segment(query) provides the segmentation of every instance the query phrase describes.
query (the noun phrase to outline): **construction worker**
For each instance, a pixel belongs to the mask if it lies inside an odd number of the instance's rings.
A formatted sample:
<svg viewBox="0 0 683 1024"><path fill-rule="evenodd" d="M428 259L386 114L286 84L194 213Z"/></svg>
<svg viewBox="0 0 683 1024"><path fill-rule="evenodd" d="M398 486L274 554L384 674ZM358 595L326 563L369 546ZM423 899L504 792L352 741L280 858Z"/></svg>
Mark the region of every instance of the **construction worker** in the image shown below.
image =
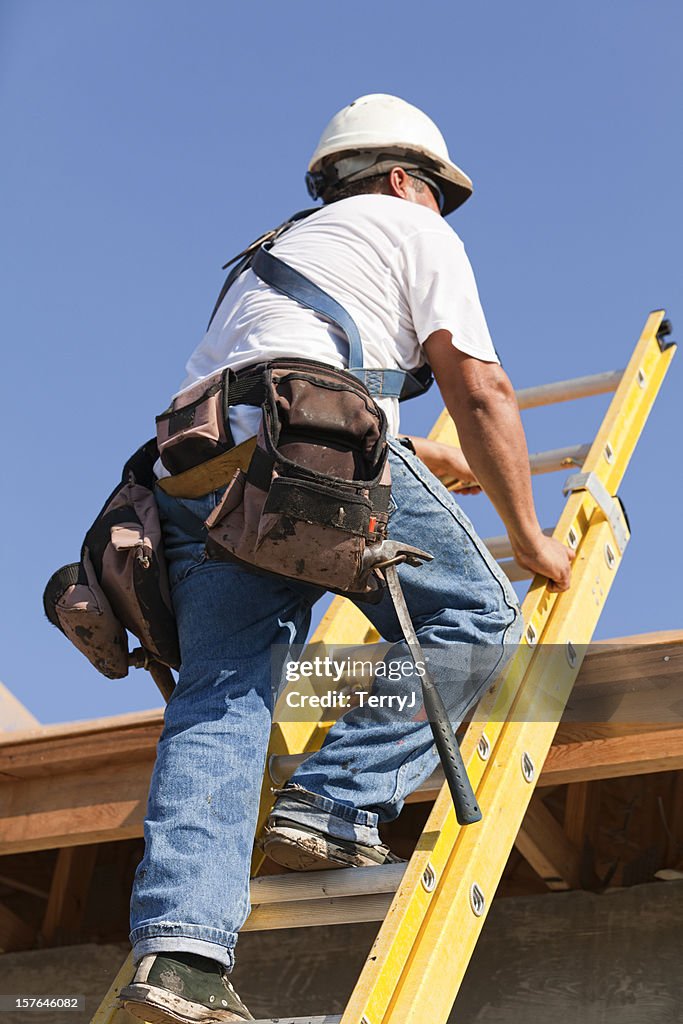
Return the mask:
<svg viewBox="0 0 683 1024"><path fill-rule="evenodd" d="M435 475L485 489L504 521L517 562L563 591L569 587L571 551L542 533L534 510L527 450L514 393L493 347L463 244L444 219L471 195L471 180L451 161L442 134L424 113L395 96L369 94L338 112L326 128L309 165L308 188L324 205L278 237L272 252L351 311L361 333L367 366L417 371L428 361L459 434L463 452L421 439L401 439L397 398L378 398L388 420L393 494L389 536L433 553L433 561L418 568L402 565L399 577L421 644L447 652L454 644L496 651L495 666L521 635L521 617L514 591L450 493ZM158 495L182 656L178 685L167 707L149 798L145 854L136 874L131 910L135 976L121 994L128 1011L147 1021L239 1021L253 1019L228 982L238 932L249 913L249 869L271 720L271 646L304 642L320 588L283 578L259 576L236 564L208 559L203 544L184 529L178 506L205 520L220 499L221 490L195 500ZM321 750L305 760L276 800L264 840L266 852L279 863L298 869L386 863L395 859L380 841L377 824L396 818L406 797L434 770L437 760L428 722L379 713L369 716L353 711L334 724ZM223 367L238 369L282 357L303 357L344 369L346 350L338 331L325 319L267 285L246 268L228 288L204 338L189 359L183 389ZM384 639L398 643L403 637L391 602L385 598L362 609ZM235 445L257 433L260 409L239 405L229 408L230 428ZM490 664L449 706L457 722L494 678Z"/></svg>

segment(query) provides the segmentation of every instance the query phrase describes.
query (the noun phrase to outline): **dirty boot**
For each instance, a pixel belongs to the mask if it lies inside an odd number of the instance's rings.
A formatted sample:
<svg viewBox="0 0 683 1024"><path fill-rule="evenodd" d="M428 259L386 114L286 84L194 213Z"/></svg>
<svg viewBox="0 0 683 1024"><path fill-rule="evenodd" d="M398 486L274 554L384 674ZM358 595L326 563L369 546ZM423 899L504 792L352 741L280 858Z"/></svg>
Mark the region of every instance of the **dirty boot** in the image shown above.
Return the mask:
<svg viewBox="0 0 683 1024"><path fill-rule="evenodd" d="M150 1024L224 1024L254 1020L228 981L226 968L218 962L196 954L184 952L171 952L148 955L142 958L130 983L120 991L119 997L128 1013Z"/></svg>
<svg viewBox="0 0 683 1024"><path fill-rule="evenodd" d="M364 845L357 842L339 839L309 826L297 823L276 815L271 815L259 845L269 858L279 865L298 871L321 870L352 867L360 867L403 862L384 845Z"/></svg>

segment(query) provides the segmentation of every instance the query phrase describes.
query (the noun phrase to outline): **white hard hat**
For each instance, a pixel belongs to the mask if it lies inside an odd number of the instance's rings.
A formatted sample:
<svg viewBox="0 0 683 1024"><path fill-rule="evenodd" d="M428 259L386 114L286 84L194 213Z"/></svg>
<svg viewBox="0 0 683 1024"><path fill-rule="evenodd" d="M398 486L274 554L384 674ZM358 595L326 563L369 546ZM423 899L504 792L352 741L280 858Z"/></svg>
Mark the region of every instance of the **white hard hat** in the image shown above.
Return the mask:
<svg viewBox="0 0 683 1024"><path fill-rule="evenodd" d="M418 108L397 97L386 94L370 94L357 99L337 113L326 126L309 164L307 183L310 194L315 198L332 196L331 188L390 170L392 166L402 165L406 170L419 169L433 178L441 189L445 199L442 215L447 215L467 200L474 189L468 176L450 160L445 140L432 120Z"/></svg>

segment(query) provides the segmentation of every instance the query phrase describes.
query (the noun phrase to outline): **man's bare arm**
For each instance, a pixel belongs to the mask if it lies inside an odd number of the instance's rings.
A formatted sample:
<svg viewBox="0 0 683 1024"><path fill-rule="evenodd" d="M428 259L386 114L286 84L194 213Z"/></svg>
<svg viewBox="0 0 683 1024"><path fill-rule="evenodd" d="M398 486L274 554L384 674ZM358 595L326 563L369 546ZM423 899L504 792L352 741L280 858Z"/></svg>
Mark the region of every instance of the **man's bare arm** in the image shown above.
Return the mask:
<svg viewBox="0 0 683 1024"><path fill-rule="evenodd" d="M416 454L441 481L449 489L457 487L458 494L476 494L481 492L481 488L461 449L426 438L412 435L405 435L412 443Z"/></svg>
<svg viewBox="0 0 683 1024"><path fill-rule="evenodd" d="M447 408L456 425L464 454L476 478L490 498L505 524L515 557L522 566L551 579L551 589L566 590L569 586L573 553L563 545L544 535L538 521L533 500L527 446L514 391L507 375L498 364L484 362L461 352L452 345L450 332L442 330L433 333L425 343L424 348Z"/></svg>

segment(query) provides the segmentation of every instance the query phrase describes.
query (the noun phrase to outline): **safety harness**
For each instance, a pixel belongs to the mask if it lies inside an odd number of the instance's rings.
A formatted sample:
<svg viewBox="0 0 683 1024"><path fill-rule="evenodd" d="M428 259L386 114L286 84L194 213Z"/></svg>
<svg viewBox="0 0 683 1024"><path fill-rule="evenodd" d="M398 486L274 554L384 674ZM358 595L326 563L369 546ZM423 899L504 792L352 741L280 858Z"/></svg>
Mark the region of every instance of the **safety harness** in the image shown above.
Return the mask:
<svg viewBox="0 0 683 1024"><path fill-rule="evenodd" d="M433 378L428 362L409 372L395 368L369 369L364 367L362 342L357 326L348 312L326 292L270 252L273 245L288 230L303 220L320 211L321 207L314 207L296 213L276 228L261 236L223 266L223 270L234 264L221 289L208 325L210 327L228 290L242 273L250 269L266 284L324 317L338 327L346 337L349 347L347 365L348 371L364 383L369 393L376 397L396 397L400 402L424 394L432 386Z"/></svg>

